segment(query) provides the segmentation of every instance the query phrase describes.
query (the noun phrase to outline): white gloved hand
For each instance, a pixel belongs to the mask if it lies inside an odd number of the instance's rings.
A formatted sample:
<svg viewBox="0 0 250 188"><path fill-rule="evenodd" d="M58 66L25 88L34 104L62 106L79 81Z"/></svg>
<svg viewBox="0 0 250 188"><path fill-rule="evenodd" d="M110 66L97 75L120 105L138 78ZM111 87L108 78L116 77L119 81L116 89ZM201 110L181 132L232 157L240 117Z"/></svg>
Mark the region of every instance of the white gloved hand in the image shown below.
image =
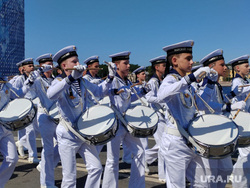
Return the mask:
<svg viewBox="0 0 250 188"><path fill-rule="evenodd" d="M52 66L51 65L43 64L40 69L41 69L42 72L46 72L52 70Z"/></svg>
<svg viewBox="0 0 250 188"><path fill-rule="evenodd" d="M81 65L77 65L77 66L72 67L76 69L77 70L73 70L71 74L71 75L75 80L82 77L83 75L84 70L86 69L85 66Z"/></svg>
<svg viewBox="0 0 250 188"><path fill-rule="evenodd" d="M216 82L218 79L218 75L217 71L216 71L212 68L211 67L210 72L208 75L208 79L210 79L212 81Z"/></svg>
<svg viewBox="0 0 250 188"><path fill-rule="evenodd" d="M246 103L245 101L238 101L240 102L236 102L232 104L231 105L231 110L239 110L237 109L244 110L245 109Z"/></svg>
<svg viewBox="0 0 250 188"><path fill-rule="evenodd" d="M149 84L144 84L143 87L145 89L146 93L150 92L151 90L151 85ZM146 83L146 82L145 81L145 83Z"/></svg>
<svg viewBox="0 0 250 188"><path fill-rule="evenodd" d="M243 88L244 87L240 87L236 86L233 90L232 92L237 96L238 95L242 92Z"/></svg>
<svg viewBox="0 0 250 188"><path fill-rule="evenodd" d="M34 81L35 81L38 76L39 78L39 74L40 75L38 71L34 71L30 73L28 77L29 84L30 83L34 83Z"/></svg>
<svg viewBox="0 0 250 188"><path fill-rule="evenodd" d="M117 68L115 63L111 62L108 62L108 65L109 77L113 78L115 76Z"/></svg>
<svg viewBox="0 0 250 188"><path fill-rule="evenodd" d="M210 68L208 67L202 67L200 68L193 73L193 74L195 77L197 82L199 82L204 78L210 73Z"/></svg>

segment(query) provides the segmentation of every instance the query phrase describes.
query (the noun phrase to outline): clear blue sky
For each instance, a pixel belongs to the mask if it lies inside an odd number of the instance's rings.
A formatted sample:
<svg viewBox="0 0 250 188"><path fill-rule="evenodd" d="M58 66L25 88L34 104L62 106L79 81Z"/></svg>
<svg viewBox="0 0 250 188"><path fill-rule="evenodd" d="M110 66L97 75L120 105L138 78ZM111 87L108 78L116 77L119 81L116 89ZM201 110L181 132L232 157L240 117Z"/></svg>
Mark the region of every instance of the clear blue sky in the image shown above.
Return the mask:
<svg viewBox="0 0 250 188"><path fill-rule="evenodd" d="M193 49L193 61L198 61L211 52L219 48L223 49L226 62L241 55L250 54L250 0L186 0L25 0L25 58L31 57L35 58L46 53L55 53L63 47L73 44L77 46L80 63L90 56L99 54L101 62L105 61L110 61L109 55L115 53L128 50L131 51L130 62L142 66L150 66L149 59L165 54L161 47L186 40L193 39L195 42Z"/></svg>

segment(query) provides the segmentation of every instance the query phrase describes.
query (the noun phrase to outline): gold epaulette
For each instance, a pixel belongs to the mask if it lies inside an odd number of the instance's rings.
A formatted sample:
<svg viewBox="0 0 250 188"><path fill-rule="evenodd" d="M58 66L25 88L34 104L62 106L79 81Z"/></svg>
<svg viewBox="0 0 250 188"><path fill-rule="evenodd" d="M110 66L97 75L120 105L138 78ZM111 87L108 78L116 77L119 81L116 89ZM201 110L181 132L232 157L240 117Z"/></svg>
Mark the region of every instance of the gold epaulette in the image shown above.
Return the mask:
<svg viewBox="0 0 250 188"><path fill-rule="evenodd" d="M60 81L64 80L61 78L63 77L57 77L56 79Z"/></svg>

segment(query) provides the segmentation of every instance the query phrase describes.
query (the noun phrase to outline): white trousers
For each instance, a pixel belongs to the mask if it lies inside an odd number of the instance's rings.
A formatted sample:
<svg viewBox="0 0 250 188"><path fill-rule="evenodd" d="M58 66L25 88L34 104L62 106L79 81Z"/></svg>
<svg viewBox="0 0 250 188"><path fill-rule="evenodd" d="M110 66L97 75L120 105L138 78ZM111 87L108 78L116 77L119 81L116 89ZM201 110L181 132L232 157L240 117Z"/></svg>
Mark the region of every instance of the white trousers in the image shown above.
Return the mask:
<svg viewBox="0 0 250 188"><path fill-rule="evenodd" d="M58 150L58 146L57 144L54 148L54 137L56 140L56 129L57 125L51 120L49 116L43 113L38 113L37 118L37 119L39 123L39 128L41 135L43 147L41 155L41 161L40 163L41 167L40 178L40 182L41 186L54 186L54 170L58 163L60 159L60 158Z"/></svg>
<svg viewBox="0 0 250 188"><path fill-rule="evenodd" d="M100 186L101 177L102 173L102 167L96 147L92 145L89 145L86 143L77 138L72 133L68 131L59 123L57 127L56 131L58 142L58 147L61 160L62 164L62 171L63 177L61 187L64 188L75 188L76 186L76 153L80 153L80 156L84 156L86 163L86 168L88 172L88 174L87 179L85 183L85 187L95 188L99 188Z"/></svg>
<svg viewBox="0 0 250 188"><path fill-rule="evenodd" d="M206 182L200 181L201 178L205 176L204 167L200 156L196 155L186 144L184 138L166 134L168 133L163 133L162 138L162 146L160 149L164 157L165 164L166 168L166 184L168 188L186 188L186 177L191 184L191 187L199 187L204 188L208 186Z"/></svg>
<svg viewBox="0 0 250 188"><path fill-rule="evenodd" d="M120 146L121 142L125 143L130 149L132 153L133 157L131 165L131 171L129 183L129 187L133 188L138 187L145 187L145 167L144 163L145 159L145 155L143 147L141 142L139 138L133 137L126 129L123 125L119 125L119 127L115 137L110 141L107 144L107 158L105 167L102 187L105 188L117 188L118 186L119 164L119 156Z"/></svg>
<svg viewBox="0 0 250 188"><path fill-rule="evenodd" d="M18 157L17 150L15 144L14 138L12 132L8 130L1 125L0 126L0 151L2 154L4 158L0 167L0 188L3 188L11 176L14 171L16 164L18 161Z"/></svg>
<svg viewBox="0 0 250 188"><path fill-rule="evenodd" d="M234 188L243 188L250 187L250 146L243 148L238 148L239 154L238 158L236 162L233 167L233 179L232 184Z"/></svg>
<svg viewBox="0 0 250 188"><path fill-rule="evenodd" d="M35 117L32 123L24 129L19 131L20 132L19 136L20 135L19 143L23 146L28 149L29 157L32 157L37 158L37 149L36 140L37 128L38 124L37 121L37 117ZM21 136L22 134L22 138Z"/></svg>
<svg viewBox="0 0 250 188"><path fill-rule="evenodd" d="M212 188L224 188L228 182L228 181L233 169L233 166L231 156L228 156L228 157L221 159L212 159L202 158L203 163L205 167L206 175L206 179L208 183L209 186L207 187ZM204 179L205 181L205 178Z"/></svg>
<svg viewBox="0 0 250 188"><path fill-rule="evenodd" d="M164 119L159 116L159 120L157 129L154 135L153 134L156 144L151 148L146 149L145 154L145 158L147 163L149 164L153 163L158 157L158 175L159 179L165 179L166 170L165 169L164 158L161 153L160 146L161 148L161 143L162 135L164 131L166 124Z"/></svg>

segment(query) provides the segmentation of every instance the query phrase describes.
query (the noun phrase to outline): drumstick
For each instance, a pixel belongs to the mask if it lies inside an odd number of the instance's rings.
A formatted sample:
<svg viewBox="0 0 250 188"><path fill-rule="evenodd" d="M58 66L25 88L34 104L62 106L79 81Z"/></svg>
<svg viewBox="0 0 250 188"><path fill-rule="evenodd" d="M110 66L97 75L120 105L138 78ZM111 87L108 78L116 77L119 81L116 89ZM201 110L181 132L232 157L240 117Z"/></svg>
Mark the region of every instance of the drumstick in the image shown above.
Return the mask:
<svg viewBox="0 0 250 188"><path fill-rule="evenodd" d="M7 81L0 81L0 83L7 83Z"/></svg>
<svg viewBox="0 0 250 188"><path fill-rule="evenodd" d="M104 80L109 76L104 76L106 77L104 77L100 79Z"/></svg>
<svg viewBox="0 0 250 188"><path fill-rule="evenodd" d="M87 68L84 70L103 70L103 68ZM65 70L78 70L75 68L65 68Z"/></svg>
<svg viewBox="0 0 250 188"><path fill-rule="evenodd" d="M130 86L130 88L132 88L136 86L137 85L143 85L141 84L143 83L140 82L136 83ZM118 90L117 94L123 93L125 91L123 89L119 91Z"/></svg>
<svg viewBox="0 0 250 188"><path fill-rule="evenodd" d="M250 86L250 84L246 85L237 86L240 88L241 87L246 87Z"/></svg>
<svg viewBox="0 0 250 188"><path fill-rule="evenodd" d="M240 111L240 110L239 108L233 118L234 120L238 114ZM250 96L250 91L249 93L245 99L244 102L246 102Z"/></svg>
<svg viewBox="0 0 250 188"><path fill-rule="evenodd" d="M204 71L199 75L199 79L203 79L203 78L206 74L206 72Z"/></svg>

